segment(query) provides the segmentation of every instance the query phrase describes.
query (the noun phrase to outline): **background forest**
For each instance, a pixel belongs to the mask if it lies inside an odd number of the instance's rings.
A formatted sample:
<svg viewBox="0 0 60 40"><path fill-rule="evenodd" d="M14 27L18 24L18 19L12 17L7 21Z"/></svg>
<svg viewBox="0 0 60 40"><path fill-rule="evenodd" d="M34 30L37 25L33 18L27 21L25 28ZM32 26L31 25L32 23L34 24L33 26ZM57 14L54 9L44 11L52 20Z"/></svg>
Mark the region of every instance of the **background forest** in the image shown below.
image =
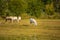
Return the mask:
<svg viewBox="0 0 60 40"><path fill-rule="evenodd" d="M0 0L0 17L13 16L21 16L23 18L27 18L32 17L46 19L60 19L60 0Z"/></svg>

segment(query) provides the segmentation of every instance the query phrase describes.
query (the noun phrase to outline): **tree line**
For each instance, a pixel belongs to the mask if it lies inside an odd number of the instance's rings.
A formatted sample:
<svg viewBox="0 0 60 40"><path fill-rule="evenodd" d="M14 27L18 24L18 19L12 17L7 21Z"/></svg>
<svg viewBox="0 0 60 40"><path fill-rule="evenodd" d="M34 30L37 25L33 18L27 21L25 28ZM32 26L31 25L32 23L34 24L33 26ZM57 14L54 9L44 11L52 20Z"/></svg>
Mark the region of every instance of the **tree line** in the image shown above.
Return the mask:
<svg viewBox="0 0 60 40"><path fill-rule="evenodd" d="M39 18L43 18L56 19L60 19L60 0L0 0L0 15L1 17L8 16L20 16L24 17L27 16L25 17L29 16Z"/></svg>

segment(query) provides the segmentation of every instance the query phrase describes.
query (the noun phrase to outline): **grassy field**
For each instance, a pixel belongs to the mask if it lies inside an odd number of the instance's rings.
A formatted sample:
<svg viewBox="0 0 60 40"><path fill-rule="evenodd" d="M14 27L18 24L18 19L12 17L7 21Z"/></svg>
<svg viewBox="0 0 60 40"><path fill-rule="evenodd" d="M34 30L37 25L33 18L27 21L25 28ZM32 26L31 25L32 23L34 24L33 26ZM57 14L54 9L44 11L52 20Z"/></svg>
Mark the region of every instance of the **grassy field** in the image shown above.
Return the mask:
<svg viewBox="0 0 60 40"><path fill-rule="evenodd" d="M56 19L37 19L38 24L39 25L35 26L34 25L29 23L29 19L25 19L21 20L19 23L13 22L15 23L5 22L2 20L0 20L0 40L60 40L60 20Z"/></svg>

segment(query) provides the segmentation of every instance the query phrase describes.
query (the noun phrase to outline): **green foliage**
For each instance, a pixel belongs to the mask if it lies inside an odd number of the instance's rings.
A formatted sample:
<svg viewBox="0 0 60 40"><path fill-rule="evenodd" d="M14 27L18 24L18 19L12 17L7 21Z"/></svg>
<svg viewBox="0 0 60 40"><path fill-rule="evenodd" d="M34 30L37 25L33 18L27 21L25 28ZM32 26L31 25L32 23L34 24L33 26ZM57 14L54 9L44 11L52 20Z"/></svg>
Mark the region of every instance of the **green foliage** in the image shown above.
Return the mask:
<svg viewBox="0 0 60 40"><path fill-rule="evenodd" d="M50 18L48 17L56 14L54 13L58 13L56 15L59 13L60 13L60 0L56 1L58 0L0 0L0 16L19 16L24 15L24 13L30 16L33 16L37 18L41 18L42 17L41 13L42 14L47 17L44 18ZM58 17L59 19L59 16L54 16L56 17L54 18ZM46 14L43 14L44 13Z"/></svg>

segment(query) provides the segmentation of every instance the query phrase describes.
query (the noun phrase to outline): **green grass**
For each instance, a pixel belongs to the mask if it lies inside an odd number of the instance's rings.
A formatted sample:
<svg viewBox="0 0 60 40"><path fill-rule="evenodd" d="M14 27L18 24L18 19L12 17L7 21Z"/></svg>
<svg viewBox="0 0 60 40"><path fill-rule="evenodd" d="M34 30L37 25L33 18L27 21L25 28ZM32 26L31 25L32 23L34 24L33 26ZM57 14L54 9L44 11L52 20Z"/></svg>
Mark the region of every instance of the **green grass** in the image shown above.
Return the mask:
<svg viewBox="0 0 60 40"><path fill-rule="evenodd" d="M2 19L0 22L0 40L60 40L60 20L56 19L57 20L51 19L52 20L48 19L37 19L38 24L39 25L35 26L32 24L30 24L28 19L23 19L25 20L22 20L18 23L14 22L16 23L4 22Z"/></svg>
<svg viewBox="0 0 60 40"><path fill-rule="evenodd" d="M1 35L0 40L60 40L60 38L56 36L56 37L52 35L30 35L32 36L21 35L19 36L13 35L9 36L2 36Z"/></svg>

